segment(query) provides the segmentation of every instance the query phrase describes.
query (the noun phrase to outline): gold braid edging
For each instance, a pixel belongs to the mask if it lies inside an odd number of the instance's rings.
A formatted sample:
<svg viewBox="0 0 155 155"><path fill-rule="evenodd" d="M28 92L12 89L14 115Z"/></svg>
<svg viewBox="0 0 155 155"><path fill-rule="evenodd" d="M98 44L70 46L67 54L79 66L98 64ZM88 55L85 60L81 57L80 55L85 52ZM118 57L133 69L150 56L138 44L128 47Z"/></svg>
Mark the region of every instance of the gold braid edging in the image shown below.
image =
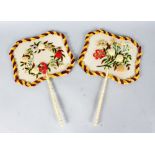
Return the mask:
<svg viewBox="0 0 155 155"><path fill-rule="evenodd" d="M115 76L111 74L108 75L108 79L109 78L119 83L120 84L128 84L133 82L139 79L140 75L140 62L142 54L141 47L136 41L129 37L119 36L112 33L106 31L102 29L94 31L88 33L85 38L85 43L82 51L80 56L78 60L78 62L81 67L87 74L96 76L97 75L103 77L105 77L106 73L105 72L95 71L91 71L84 63L84 61L83 61L88 48L89 44L90 37L96 34L104 34L112 37L113 38L123 40L127 40L133 43L138 49L138 53L136 58L135 67L135 75L133 77L125 79L120 79L120 78Z"/></svg>
<svg viewBox="0 0 155 155"><path fill-rule="evenodd" d="M67 42L67 39L63 33L61 33L54 31L51 31L44 33L40 35L34 37L28 38L23 39L16 42L11 49L9 55L10 56L13 67L14 76L15 82L16 82L22 85L29 87L35 86L41 82L47 79L45 78L47 77L43 77L39 78L33 82L29 82L21 79L19 79L18 72L17 64L14 56L14 52L15 50L19 45L20 44L24 42L27 42L42 38L51 34L54 35L56 35L62 37L64 44L66 48L68 54L71 60L71 62L69 66L68 65L67 69L61 72L56 73L52 74L49 74L49 77L54 78L61 76L65 76L63 75L70 73L71 69L75 66L74 65L75 60L73 55L71 51L70 50L69 46Z"/></svg>

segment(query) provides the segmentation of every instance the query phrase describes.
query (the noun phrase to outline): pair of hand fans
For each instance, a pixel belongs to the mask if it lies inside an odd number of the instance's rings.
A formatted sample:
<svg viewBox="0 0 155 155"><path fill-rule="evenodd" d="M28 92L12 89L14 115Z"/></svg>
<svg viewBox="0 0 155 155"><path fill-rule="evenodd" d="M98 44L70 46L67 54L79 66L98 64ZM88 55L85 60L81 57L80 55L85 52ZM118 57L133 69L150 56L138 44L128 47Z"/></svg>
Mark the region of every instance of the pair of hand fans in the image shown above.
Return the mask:
<svg viewBox="0 0 155 155"><path fill-rule="evenodd" d="M64 34L54 31L50 31L35 37L27 38L16 42L11 49L10 54L9 54L13 65L14 77L15 81L20 84L29 87L35 86L41 82L47 80L48 85L52 103L58 121L61 127L64 126L64 119L62 111L55 91L52 82L51 78L62 76L69 73L74 66L75 59L70 49L66 38ZM131 83L135 81L139 78L140 64L140 59L142 54L141 49L138 43L134 40L128 37L117 36L117 35L107 32L103 30L97 30L86 35L84 46L80 56L78 62L81 67L87 74L96 76L97 75L105 78L101 87L99 98L94 120L95 127L99 122L100 115L102 107L104 95L108 78L109 78L121 84L127 84Z"/></svg>

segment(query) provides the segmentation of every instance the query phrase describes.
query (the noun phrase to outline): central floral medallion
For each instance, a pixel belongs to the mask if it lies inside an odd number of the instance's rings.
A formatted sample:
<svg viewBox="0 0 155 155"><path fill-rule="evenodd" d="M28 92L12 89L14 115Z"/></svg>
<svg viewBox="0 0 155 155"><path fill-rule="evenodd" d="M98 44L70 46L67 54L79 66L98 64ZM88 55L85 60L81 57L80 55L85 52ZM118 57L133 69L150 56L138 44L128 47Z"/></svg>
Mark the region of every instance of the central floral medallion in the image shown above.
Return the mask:
<svg viewBox="0 0 155 155"><path fill-rule="evenodd" d="M44 74L43 75L47 73L49 71L50 73L51 69L59 69L57 68L61 66L65 63L63 63L63 59L65 56L64 52L61 47L57 47L51 42L46 41L42 42L43 41L37 41L39 42L35 42L29 46L31 47L27 49L23 55L21 61L20 60L20 65L24 71L31 75L35 76L37 79L40 75ZM42 54L43 52L47 52L47 50L50 54L50 60L47 64L47 62L41 62L38 64L36 64L34 60L36 55Z"/></svg>
<svg viewBox="0 0 155 155"><path fill-rule="evenodd" d="M130 62L132 59L130 52L129 54L130 49L130 45L129 47L128 43L119 43L113 40L110 43L104 40L99 40L97 43L97 49L93 52L93 56L96 60L97 61L101 60L101 65L96 66L99 67L103 67L105 69L109 69L113 68L115 70L120 72L124 72L125 70L129 70L130 68L131 63Z"/></svg>

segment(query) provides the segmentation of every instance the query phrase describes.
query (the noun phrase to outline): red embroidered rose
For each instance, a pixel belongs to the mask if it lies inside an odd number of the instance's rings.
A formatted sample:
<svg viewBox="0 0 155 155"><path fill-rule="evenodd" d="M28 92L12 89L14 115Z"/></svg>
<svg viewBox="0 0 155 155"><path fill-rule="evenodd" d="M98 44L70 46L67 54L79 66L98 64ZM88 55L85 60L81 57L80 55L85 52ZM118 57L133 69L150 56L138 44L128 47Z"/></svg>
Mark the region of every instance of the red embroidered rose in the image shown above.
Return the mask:
<svg viewBox="0 0 155 155"><path fill-rule="evenodd" d="M63 50L58 50L55 54L55 56L54 57L59 59L62 58L63 55L62 54Z"/></svg>
<svg viewBox="0 0 155 155"><path fill-rule="evenodd" d="M100 49L96 50L94 54L92 55L96 58L94 59L100 59L104 57L105 57L105 51L103 50L98 50Z"/></svg>
<svg viewBox="0 0 155 155"><path fill-rule="evenodd" d="M41 62L39 66L39 70L42 74L46 74L48 69L48 67L46 63L42 62Z"/></svg>

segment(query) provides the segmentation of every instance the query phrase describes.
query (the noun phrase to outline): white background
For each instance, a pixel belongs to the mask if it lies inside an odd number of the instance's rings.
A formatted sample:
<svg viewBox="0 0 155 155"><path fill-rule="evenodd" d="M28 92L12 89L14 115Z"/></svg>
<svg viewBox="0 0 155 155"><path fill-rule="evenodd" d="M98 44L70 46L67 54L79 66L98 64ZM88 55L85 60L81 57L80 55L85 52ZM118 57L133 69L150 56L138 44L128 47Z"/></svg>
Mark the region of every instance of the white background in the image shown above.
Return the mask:
<svg viewBox="0 0 155 155"><path fill-rule="evenodd" d="M30 134L24 133L20 134L16 133L12 134L6 133L8 134L0 134L0 153L4 155L25 155L29 154L31 155L38 154L36 155L49 154L47 155L55 154L59 155L65 154L72 155L73 153L76 155L83 154L87 154L91 155L98 154L115 155L113 154L125 155L123 154L130 155L132 154L135 155L139 154L144 155L148 154L153 155L155 154L154 146L155 140L155 134L138 133L116 134L101 133L87 134L64 134L53 133L43 134ZM106 21L115 21L117 20L126 21L130 20L135 21L146 20L144 21L155 20L155 10L154 12L155 0L132 0L128 1L120 0L110 0L106 1L102 0L90 0L92 1L84 0L80 0L76 1L70 0L43 0L45 1L37 0L28 0L24 1L18 0L9 1L11 0L6 0L1 2L0 9L0 20L22 21L26 20L37 21L37 20L42 21L57 21L68 20L73 21L77 20L88 21L88 20L93 21ZM153 72L149 64L148 68ZM150 88L154 87L150 83ZM151 56L148 54L149 60ZM1 41L4 38L0 38ZM142 89L146 88L142 86ZM153 115L151 119L154 119ZM153 33L151 36L155 35Z"/></svg>
<svg viewBox="0 0 155 155"><path fill-rule="evenodd" d="M0 91L1 89L0 98L0 132L122 132L155 132L155 99L153 95L155 90L153 65L155 67L155 54L154 50L155 46L155 38L153 34L155 33L155 22L0 22L0 33L1 37L0 48ZM109 80L106 96L104 103L101 124L96 128L93 127L91 122L93 117L94 108L97 103L97 96L99 91L102 78L98 77L89 76L76 64L71 73L67 76L58 78L53 80L62 105L68 121L63 129L59 127L54 114L48 92L48 89L46 81L33 88L27 88L14 82L12 65L8 54L11 47L16 41L23 38L37 35L50 30L54 30L62 32L67 36L70 47L76 59L80 55L84 42L85 33L99 28L103 28L111 32L121 35L126 35L136 39L141 46L142 46L143 54L141 66L141 78L137 81L129 85L120 85L113 81Z"/></svg>

